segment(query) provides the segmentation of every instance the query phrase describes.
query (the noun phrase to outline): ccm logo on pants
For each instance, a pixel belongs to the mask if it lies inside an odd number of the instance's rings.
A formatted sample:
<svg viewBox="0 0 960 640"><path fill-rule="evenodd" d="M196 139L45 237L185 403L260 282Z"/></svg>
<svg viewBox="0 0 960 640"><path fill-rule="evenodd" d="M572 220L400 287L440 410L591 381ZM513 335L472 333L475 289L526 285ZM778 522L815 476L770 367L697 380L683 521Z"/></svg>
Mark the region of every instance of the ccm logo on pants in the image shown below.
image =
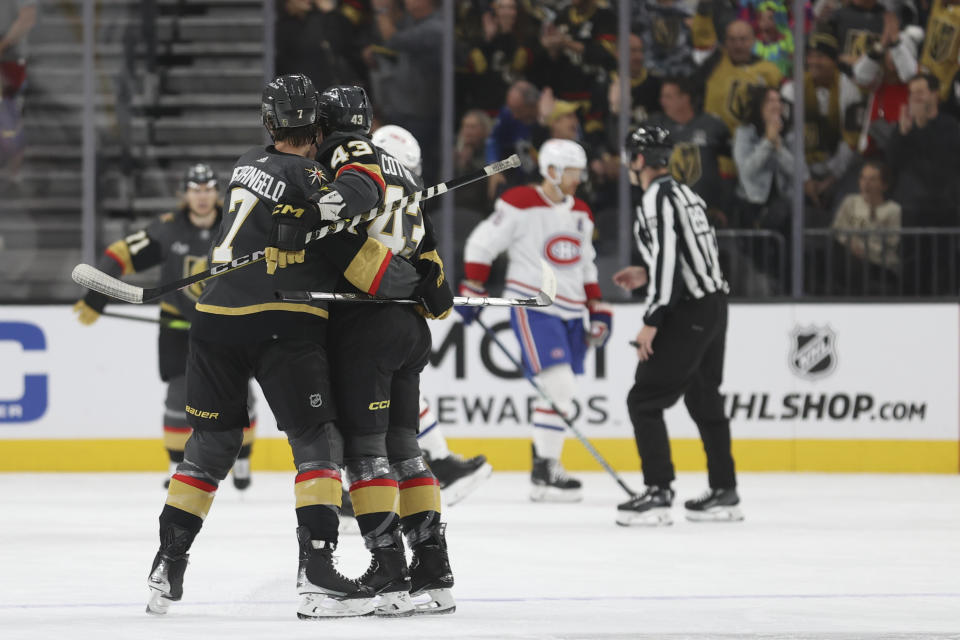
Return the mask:
<svg viewBox="0 0 960 640"><path fill-rule="evenodd" d="M375 401L370 403L368 407L369 410L372 411L389 408L390 404L390 400L385 400L383 401Z"/></svg>

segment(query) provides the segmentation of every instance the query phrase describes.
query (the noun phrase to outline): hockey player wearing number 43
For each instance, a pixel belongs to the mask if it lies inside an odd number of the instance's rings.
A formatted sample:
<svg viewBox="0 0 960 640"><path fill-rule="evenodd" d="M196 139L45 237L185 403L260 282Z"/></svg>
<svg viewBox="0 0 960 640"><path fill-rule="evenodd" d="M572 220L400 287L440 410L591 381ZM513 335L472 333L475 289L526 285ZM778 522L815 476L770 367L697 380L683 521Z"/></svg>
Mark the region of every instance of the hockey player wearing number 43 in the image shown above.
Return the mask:
<svg viewBox="0 0 960 640"><path fill-rule="evenodd" d="M448 558L438 481L426 463L417 444L420 374L430 359L431 339L426 320L447 317L453 307L453 294L445 278L430 220L424 217L417 203L356 227L357 236L366 239L360 257L379 265L385 252L409 260L423 277L414 296L422 301L421 305L339 303L331 306L330 350L339 425L345 440L344 461L350 484L350 495L358 526L372 558L368 569L357 582L375 595L375 616L451 613L456 609L451 591L454 581ZM320 94L321 138L316 159L336 177L354 173L382 192L384 203L422 190L420 182L402 163L373 144L368 136L373 112L364 89L353 86L335 86ZM354 281L338 283L338 290L370 292ZM404 536L413 556L407 567Z"/></svg>
<svg viewBox="0 0 960 640"><path fill-rule="evenodd" d="M208 164L199 163L188 167L183 179L183 205L176 210L162 215L147 227L108 246L98 266L103 272L116 276L128 275L161 264L161 281L170 281L187 277L208 268L206 255L214 232L222 217L216 175ZM160 323L158 349L159 375L167 386L163 419L163 438L170 462L170 472L164 486L169 486L169 478L183 460L185 444L192 431L187 421L185 376L188 346L188 327L197 314L194 307L202 288L202 283L170 294L160 302ZM232 471L234 486L243 491L251 484L250 459L256 421L250 396L250 426L244 430L243 443ZM109 297L94 291L89 291L74 307L79 321L86 326L96 322L107 303Z"/></svg>
<svg viewBox="0 0 960 640"><path fill-rule="evenodd" d="M438 421L421 391L420 402L419 429L417 435L417 442L439 483L445 506L452 506L466 497L482 484L492 474L492 468L483 455L464 458L450 451ZM395 158L412 173L419 185L421 181L421 153L419 143L409 131L397 125L385 125L375 130L371 138L374 145L382 149Z"/></svg>
<svg viewBox="0 0 960 640"><path fill-rule="evenodd" d="M671 484L675 478L663 412L683 396L688 412L698 427L707 458L709 489L703 496L685 502L687 519L695 521L742 521L737 491L729 423L725 415L719 389L722 379L727 321L727 285L720 268L715 234L707 219L704 203L693 191L672 179L668 167L673 147L668 131L653 125L642 125L629 135L625 143L624 160L630 171L631 183L643 189L643 196L636 210L635 235L644 266L629 266L614 274L614 282L628 291L648 285L643 325L634 342L639 360L627 403L641 460L646 492L618 506L617 524L671 525L670 510L674 495Z"/></svg>
<svg viewBox="0 0 960 640"><path fill-rule="evenodd" d="M540 290L541 259L546 259L557 275L557 295L553 305L539 310L511 308L511 323L521 346L523 365L567 416L572 416L576 374L582 374L587 347L602 347L610 336L612 308L602 303L592 242L594 222L588 205L573 195L584 177L587 162L583 147L570 140L550 139L542 145L539 154L539 169L544 181L538 186L522 186L507 190L495 204L494 213L478 225L468 237L464 252L466 280L460 286L461 295L483 296L492 261L505 250L509 260L505 290L520 296L529 296ZM543 399L537 399L534 410L532 486L530 496L532 501L577 501L582 498L580 481L568 476L559 463L567 428L563 416L557 415ZM477 316L481 307L456 306L467 325ZM584 329L584 312L589 311L590 331Z"/></svg>

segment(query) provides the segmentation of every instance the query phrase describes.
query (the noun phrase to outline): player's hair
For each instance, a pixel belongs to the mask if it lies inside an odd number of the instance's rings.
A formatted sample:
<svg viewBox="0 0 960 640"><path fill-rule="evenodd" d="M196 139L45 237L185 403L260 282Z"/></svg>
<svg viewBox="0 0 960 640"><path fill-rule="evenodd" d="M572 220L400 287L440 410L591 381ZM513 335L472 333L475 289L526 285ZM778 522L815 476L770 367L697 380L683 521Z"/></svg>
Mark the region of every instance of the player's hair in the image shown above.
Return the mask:
<svg viewBox="0 0 960 640"><path fill-rule="evenodd" d="M279 128L270 131L275 143L284 142L297 147L308 145L315 141L318 131L318 125L313 124L297 127Z"/></svg>

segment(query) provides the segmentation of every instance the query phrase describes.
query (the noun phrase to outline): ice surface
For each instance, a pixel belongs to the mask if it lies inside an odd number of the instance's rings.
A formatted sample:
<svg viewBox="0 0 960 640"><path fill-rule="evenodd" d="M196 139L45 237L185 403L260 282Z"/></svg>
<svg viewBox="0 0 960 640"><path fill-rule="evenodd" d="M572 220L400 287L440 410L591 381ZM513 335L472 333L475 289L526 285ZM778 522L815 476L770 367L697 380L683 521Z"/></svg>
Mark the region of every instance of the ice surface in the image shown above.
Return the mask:
<svg viewBox="0 0 960 640"><path fill-rule="evenodd" d="M524 474L496 473L478 492L446 512L458 610L453 616L392 620L366 619L308 622L296 620L293 474L254 472L253 487L242 496L226 481L193 549L185 583L185 596L164 619L144 614L148 593L144 583L157 543L156 521L164 499L159 474L0 474L0 639L190 639L405 638L670 638L960 638L960 476L741 474L744 523L687 523L677 502L674 527L658 529L616 527L614 507L625 495L604 474L585 474L585 501L577 505L530 504ZM365 568L367 556L357 535L340 540L341 570L355 576ZM685 474L675 486L681 500L704 490L704 474ZM626 474L627 483L639 488L639 474Z"/></svg>

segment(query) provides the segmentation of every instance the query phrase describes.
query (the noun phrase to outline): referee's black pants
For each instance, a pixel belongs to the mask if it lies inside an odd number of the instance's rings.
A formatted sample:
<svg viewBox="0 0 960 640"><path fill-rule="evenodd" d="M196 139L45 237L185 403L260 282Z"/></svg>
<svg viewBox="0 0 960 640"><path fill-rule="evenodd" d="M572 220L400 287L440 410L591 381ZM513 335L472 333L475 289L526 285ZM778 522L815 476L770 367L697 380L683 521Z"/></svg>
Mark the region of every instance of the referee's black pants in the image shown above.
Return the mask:
<svg viewBox="0 0 960 640"><path fill-rule="evenodd" d="M725 414L719 388L722 381L727 320L727 300L724 294L713 294L698 300L681 300L666 316L653 342L653 355L645 362L639 362L635 373L635 382L628 395L627 401L646 485L667 486L676 479L663 412L683 396L689 414L697 425L707 458L709 484L711 488L734 488L736 484L729 423Z"/></svg>

